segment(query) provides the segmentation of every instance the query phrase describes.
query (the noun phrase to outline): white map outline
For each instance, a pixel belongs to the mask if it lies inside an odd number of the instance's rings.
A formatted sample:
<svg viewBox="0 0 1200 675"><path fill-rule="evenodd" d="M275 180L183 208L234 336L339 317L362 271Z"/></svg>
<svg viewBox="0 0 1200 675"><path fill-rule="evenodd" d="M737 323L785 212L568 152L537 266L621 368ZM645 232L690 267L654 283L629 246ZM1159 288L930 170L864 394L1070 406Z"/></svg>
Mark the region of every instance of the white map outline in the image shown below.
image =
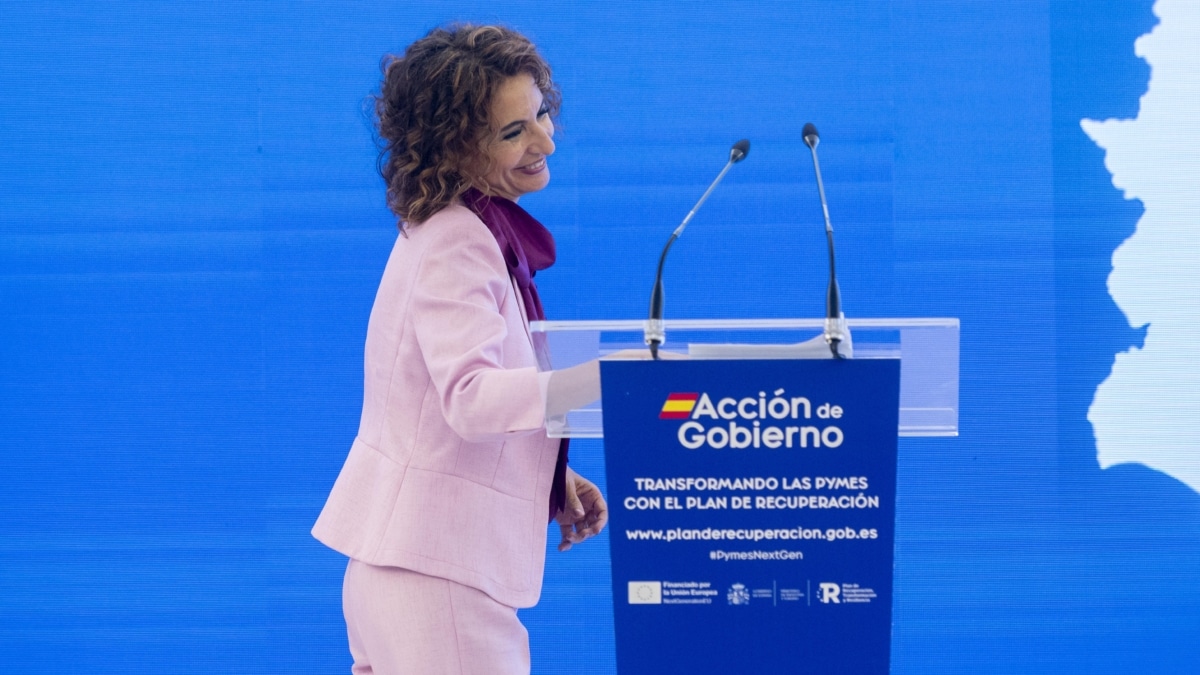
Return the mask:
<svg viewBox="0 0 1200 675"><path fill-rule="evenodd" d="M1088 414L1095 433L1099 465L1103 470L1121 463L1139 463L1169 475L1200 493L1200 443L1193 425L1200 423L1200 359L1196 355L1200 334L1200 0L1158 0L1152 9L1161 21L1153 30L1135 40L1134 52L1150 64L1151 78L1136 119L1080 120L1084 132L1106 152L1104 164L1127 199L1141 199L1145 209L1134 233L1116 249L1107 289L1133 327L1148 326L1144 346L1117 354L1110 376L1099 386Z"/></svg>

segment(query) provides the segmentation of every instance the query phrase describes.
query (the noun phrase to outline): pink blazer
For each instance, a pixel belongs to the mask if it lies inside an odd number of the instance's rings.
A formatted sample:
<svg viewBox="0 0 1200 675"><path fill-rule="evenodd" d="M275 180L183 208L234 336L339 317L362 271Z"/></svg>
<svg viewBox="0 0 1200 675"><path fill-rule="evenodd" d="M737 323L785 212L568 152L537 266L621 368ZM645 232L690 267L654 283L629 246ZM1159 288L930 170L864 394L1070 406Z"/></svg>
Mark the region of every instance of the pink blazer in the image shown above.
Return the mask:
<svg viewBox="0 0 1200 675"><path fill-rule="evenodd" d="M344 466L312 531L316 538L337 551L368 564L401 567L475 587L510 607L536 605L541 589L547 533L546 511L559 445L544 432L544 400L526 319L497 243L481 221L463 205L454 204L398 238L385 270L369 320L365 352L365 393L360 428Z"/></svg>

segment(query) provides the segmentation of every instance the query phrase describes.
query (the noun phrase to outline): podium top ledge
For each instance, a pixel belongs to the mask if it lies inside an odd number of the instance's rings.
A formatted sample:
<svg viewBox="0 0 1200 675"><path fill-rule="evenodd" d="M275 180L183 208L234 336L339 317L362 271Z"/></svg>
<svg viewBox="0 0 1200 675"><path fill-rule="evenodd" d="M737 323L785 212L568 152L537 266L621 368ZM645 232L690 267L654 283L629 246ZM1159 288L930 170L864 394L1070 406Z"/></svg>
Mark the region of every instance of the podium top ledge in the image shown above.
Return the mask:
<svg viewBox="0 0 1200 675"><path fill-rule="evenodd" d="M664 319L664 328L669 329L683 330L730 329L823 329L825 318L811 319ZM534 332L551 332L567 330L635 331L643 329L646 320L559 320L555 321L534 321L529 324ZM932 318L845 318L848 328L873 329L926 328L959 328L959 318L930 317Z"/></svg>
<svg viewBox="0 0 1200 675"><path fill-rule="evenodd" d="M853 339L853 358L897 358L901 359L900 436L957 436L958 430L959 324L958 318L848 318L845 322ZM698 359L725 358L831 358L822 336L825 318L811 319L666 319L663 324L667 338L659 350L691 355ZM623 350L643 348L644 320L531 321L531 330L544 336L549 347L551 368L565 368ZM596 439L602 435L602 413L600 402L569 412L562 423L549 426L550 435ZM805 332L814 334L806 340Z"/></svg>

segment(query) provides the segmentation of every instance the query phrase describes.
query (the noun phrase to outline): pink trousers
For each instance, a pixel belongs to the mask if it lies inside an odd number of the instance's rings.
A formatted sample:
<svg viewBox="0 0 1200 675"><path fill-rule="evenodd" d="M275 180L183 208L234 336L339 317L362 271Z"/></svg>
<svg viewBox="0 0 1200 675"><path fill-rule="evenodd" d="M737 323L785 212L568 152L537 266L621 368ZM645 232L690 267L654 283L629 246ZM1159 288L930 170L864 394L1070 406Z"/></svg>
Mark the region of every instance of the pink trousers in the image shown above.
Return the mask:
<svg viewBox="0 0 1200 675"><path fill-rule="evenodd" d="M530 671L528 633L517 617L515 608L500 604L482 591L450 581L400 568L369 565L352 559L347 567L343 589L343 605L355 675L484 675L528 675Z"/></svg>

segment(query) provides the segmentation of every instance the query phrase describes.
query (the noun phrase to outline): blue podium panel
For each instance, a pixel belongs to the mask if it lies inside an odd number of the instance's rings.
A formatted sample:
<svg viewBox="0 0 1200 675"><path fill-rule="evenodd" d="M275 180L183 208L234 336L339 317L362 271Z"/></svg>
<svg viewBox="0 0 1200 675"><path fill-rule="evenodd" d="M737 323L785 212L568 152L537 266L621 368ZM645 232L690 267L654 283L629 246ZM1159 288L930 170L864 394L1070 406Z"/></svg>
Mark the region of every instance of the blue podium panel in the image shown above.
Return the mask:
<svg viewBox="0 0 1200 675"><path fill-rule="evenodd" d="M618 669L620 673L719 672L855 673L889 672L899 379L899 361L892 358L843 361L606 361L601 364Z"/></svg>

